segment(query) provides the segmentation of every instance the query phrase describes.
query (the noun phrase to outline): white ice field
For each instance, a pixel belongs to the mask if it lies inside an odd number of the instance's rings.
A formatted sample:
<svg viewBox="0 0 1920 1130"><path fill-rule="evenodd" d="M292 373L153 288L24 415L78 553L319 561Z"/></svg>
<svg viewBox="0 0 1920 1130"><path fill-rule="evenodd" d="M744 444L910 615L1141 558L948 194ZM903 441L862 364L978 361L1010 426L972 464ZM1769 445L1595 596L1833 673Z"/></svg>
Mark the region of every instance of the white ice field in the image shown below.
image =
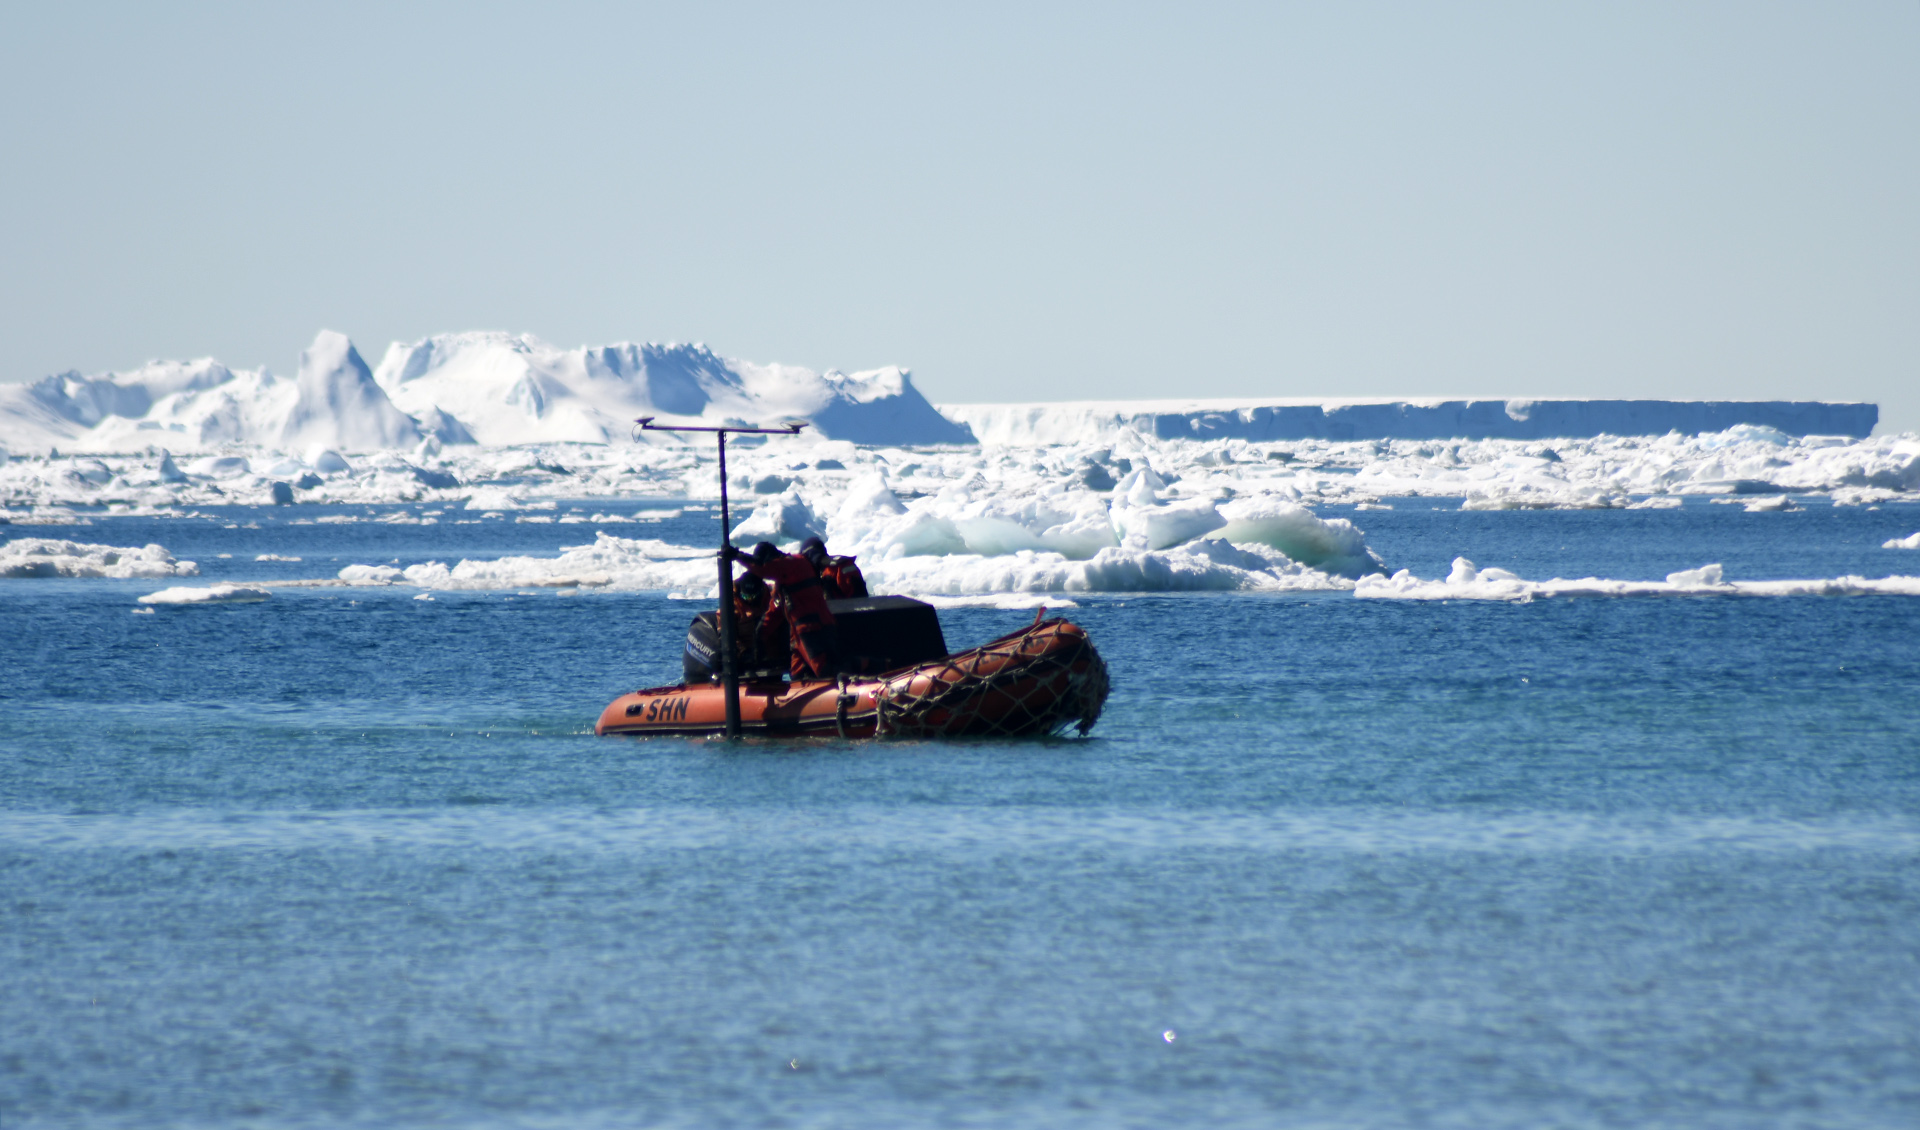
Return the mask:
<svg viewBox="0 0 1920 1130"><path fill-rule="evenodd" d="M1254 443L1155 439L1124 430L1110 441L1042 446L867 447L803 434L730 449L737 541L791 542L817 532L838 552L855 553L878 590L928 595L1070 593L1107 591L1356 589L1361 596L1521 599L1577 589L1458 569L1446 580L1372 576L1377 562L1353 520L1318 516L1315 507L1353 505L1355 520L1395 499L1422 498L1473 508L1671 507L1691 493L1747 508L1783 509L1824 495L1840 506L1920 499L1920 439L1906 435L1855 441L1805 439L1745 427L1706 436L1608 437L1527 443L1507 440ZM16 458L0 466L0 496L15 539L0 547L0 576L178 576L194 572L157 546L134 549L27 537L35 524L70 524L96 513L186 516L205 506L272 503L277 483L296 503L369 504L359 515L331 510L306 521L460 522L488 519L580 525L582 543L553 555L394 566L356 563L325 581L342 584L408 584L430 589L594 588L649 589L703 596L712 583L711 548L636 536L673 509L612 507L613 498L715 499L716 475L710 442L539 444L497 448L425 442L409 452L284 451L248 447L179 462L160 452ZM1696 592L1744 592L1707 578L1679 578L1669 587ZM1576 591L1643 595L1642 588L1591 580ZM1901 578L1848 591L1907 591Z"/></svg>
<svg viewBox="0 0 1920 1130"><path fill-rule="evenodd" d="M1751 423L1709 432L1518 439L1171 438L1151 405L964 406L937 412L898 368L849 375L731 361L694 346L627 346L566 350L503 334L455 334L392 347L373 370L341 334L321 334L291 379L203 362L153 364L132 372L0 388L0 512L15 539L0 546L0 576L181 576L195 571L157 545L138 549L29 538L27 525L72 524L90 514L186 515L201 507L242 504L429 504L429 508L295 518L320 522L513 520L594 526L594 536L553 556L347 567L326 584L408 584L426 589L617 588L703 595L712 583L711 549L628 535L672 510L633 512L612 499L711 500L718 494L711 438L630 433L637 414L694 422L805 417L814 423L800 437L735 442L728 463L738 542L792 542L817 532L838 552L857 554L876 589L948 598L1133 591L1346 589L1363 596L1523 599L1561 591L1610 591L1625 581L1530 582L1461 564L1443 581L1384 575L1355 521L1315 514L1323 506L1380 507L1396 499L1443 499L1467 509L1668 507L1693 494L1752 509L1791 509L1818 495L1844 506L1920 499L1920 436L1805 435ZM1223 431L1254 432L1280 418L1281 409L1195 403ZM1859 405L1769 405L1782 422L1855 419ZM1428 428L1443 410L1485 414L1486 402L1424 402L1393 409ZM1646 404L1557 402L1560 416L1602 419ZM1702 573L1663 582L1675 592L1745 592ZM1495 414L1524 425L1542 402L1509 401ZM1674 419L1709 418L1722 406L1674 404ZM1906 591L1897 577L1864 591Z"/></svg>

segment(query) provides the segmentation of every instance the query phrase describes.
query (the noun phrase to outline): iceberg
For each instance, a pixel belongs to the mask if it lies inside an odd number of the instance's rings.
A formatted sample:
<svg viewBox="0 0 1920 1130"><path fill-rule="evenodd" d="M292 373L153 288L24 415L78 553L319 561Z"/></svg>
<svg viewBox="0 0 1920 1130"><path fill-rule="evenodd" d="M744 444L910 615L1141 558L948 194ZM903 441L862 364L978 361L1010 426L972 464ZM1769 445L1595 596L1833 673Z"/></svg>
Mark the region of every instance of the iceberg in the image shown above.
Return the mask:
<svg viewBox="0 0 1920 1130"><path fill-rule="evenodd" d="M297 395L277 438L280 444L291 449L303 446L365 450L410 447L423 439L420 423L394 406L346 335L323 330L301 357L295 384Z"/></svg>
<svg viewBox="0 0 1920 1130"><path fill-rule="evenodd" d="M354 452L475 443L494 446L557 442L601 444L628 439L634 418L651 414L691 422L806 418L821 436L863 444L973 444L971 432L941 415L914 386L909 370L893 367L847 373L723 358L702 345L632 343L563 349L526 335L485 332L446 334L390 346L378 367L370 369L346 335L326 329L301 356L297 374L289 380L266 370L233 370L210 358L189 362L152 362L132 370L87 376L71 371L28 384L0 384L0 446L14 453L66 450L129 453L157 446L201 452L229 443L292 450L315 445Z"/></svg>
<svg viewBox="0 0 1920 1130"><path fill-rule="evenodd" d="M461 332L390 346L374 377L403 409L456 426L474 442L489 445L547 442L602 443L630 436L633 419L654 415L684 422L808 418L821 436L855 442L923 445L973 442L971 433L941 416L914 388L908 371L895 367L849 374L722 358L701 344L635 344L559 349L526 335Z"/></svg>
<svg viewBox="0 0 1920 1130"><path fill-rule="evenodd" d="M297 395L293 383L263 370L232 370L208 357L192 362L155 361L129 371L89 377L71 371L26 384L0 383L0 442L14 451L47 451L55 447L102 452L133 452L155 445L199 451L226 443L269 443L283 425Z"/></svg>
<svg viewBox="0 0 1920 1130"><path fill-rule="evenodd" d="M1713 434L1744 426L1788 437L1827 435L1858 438L1870 435L1879 418L1876 404L1842 402L1607 400L1567 399L1368 399L1303 399L1035 403L1031 404L943 404L939 411L969 429L983 443L1015 445L1062 443L1112 437L1127 429L1160 439L1273 441L1398 439L1402 440L1591 438L1603 435Z"/></svg>

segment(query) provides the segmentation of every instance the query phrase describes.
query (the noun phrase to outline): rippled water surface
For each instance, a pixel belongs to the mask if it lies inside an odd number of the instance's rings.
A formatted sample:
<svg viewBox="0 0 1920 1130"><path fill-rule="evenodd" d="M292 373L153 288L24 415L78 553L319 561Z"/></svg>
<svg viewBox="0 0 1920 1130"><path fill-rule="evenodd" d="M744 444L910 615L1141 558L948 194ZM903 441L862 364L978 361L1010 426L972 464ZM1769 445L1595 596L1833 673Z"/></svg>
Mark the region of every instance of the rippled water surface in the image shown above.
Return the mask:
<svg viewBox="0 0 1920 1130"><path fill-rule="evenodd" d="M657 594L445 593L421 602L411 589L280 588L267 603L133 613L135 597L172 582L0 581L0 1118L5 1126L1909 1126L1920 1122L1920 603L1905 597L1538 600L1528 604L1362 601L1346 596L1081 596L1075 609L1115 671L1115 696L1090 740L870 744L597 740L586 731L608 698L673 676L690 605ZM1408 502L1356 517L1389 564L1441 576L1455 553L1531 576L1652 577L1718 560L1739 579L1920 572L1920 556L1877 547L1920 526L1920 509L1466 514ZM342 563L544 552L591 537L561 526L290 526L275 513L235 511L225 521L104 519L87 528L11 531L128 545L158 540L217 580L327 576ZM942 613L956 647L1011 629L1032 613L966 607ZM702 542L704 515L644 533Z"/></svg>

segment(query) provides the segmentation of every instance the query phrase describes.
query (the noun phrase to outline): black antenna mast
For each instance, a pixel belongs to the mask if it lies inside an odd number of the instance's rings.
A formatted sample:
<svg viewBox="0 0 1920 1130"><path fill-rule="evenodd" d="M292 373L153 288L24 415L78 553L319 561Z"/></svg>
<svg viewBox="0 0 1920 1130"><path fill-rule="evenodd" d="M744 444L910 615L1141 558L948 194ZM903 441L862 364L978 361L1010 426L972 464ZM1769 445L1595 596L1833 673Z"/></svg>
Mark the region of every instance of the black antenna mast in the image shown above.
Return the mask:
<svg viewBox="0 0 1920 1130"><path fill-rule="evenodd" d="M738 738L740 731L740 713L738 673L735 666L735 629L732 566L728 553L731 529L726 466L726 434L767 434L796 435L808 422L796 419L785 421L779 428L761 428L745 426L703 426L659 425L652 416L636 419L639 430L675 432L711 432L717 435L721 514L721 538L718 556L721 671L725 704L725 737L730 740Z"/></svg>

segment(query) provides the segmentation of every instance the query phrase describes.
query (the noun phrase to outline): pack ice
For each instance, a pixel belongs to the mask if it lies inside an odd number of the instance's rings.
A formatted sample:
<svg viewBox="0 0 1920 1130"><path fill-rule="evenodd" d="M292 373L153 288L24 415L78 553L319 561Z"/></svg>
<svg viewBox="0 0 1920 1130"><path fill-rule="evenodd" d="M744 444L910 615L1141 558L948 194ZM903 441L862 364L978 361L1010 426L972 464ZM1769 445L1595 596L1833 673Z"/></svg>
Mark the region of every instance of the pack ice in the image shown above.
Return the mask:
<svg viewBox="0 0 1920 1130"><path fill-rule="evenodd" d="M1755 486L1758 474L1805 482L1866 479L1894 486L1834 485L1830 492L1843 502L1908 497L1920 480L1920 445L1910 437L1835 444L1738 429L1720 434L1565 441L1551 448L1509 441L1266 445L1229 441L1158 440L1125 430L1110 444L964 448L872 448L803 438L744 449L730 466L738 545L767 540L791 546L808 535L822 535L837 552L856 553L876 590L930 595L1202 590L1362 590L1366 595L1519 598L1575 588L1450 587L1390 573L1354 522L1390 497L1454 497L1462 506L1638 506L1676 504L1688 492L1735 500L1785 500L1778 481ZM612 587L709 593L713 568L706 549L602 532L592 542L546 557L349 568L342 581L411 584L429 588ZM661 479L647 480L639 460L588 473L582 455L548 448L549 472L524 471L515 483L474 490L465 505L504 514L598 491L711 496L712 457L685 447ZM1315 506L1358 503L1354 519L1316 514ZM1869 591L1811 582L1800 591ZM1582 591L1598 593L1616 582L1595 581ZM575 506L559 520L589 520ZM1713 593L1775 590L1711 587ZM560 459L575 461L561 478Z"/></svg>
<svg viewBox="0 0 1920 1130"><path fill-rule="evenodd" d="M705 422L808 416L816 425L797 437L739 439L729 450L736 543L825 536L836 552L857 554L875 588L940 596L1161 590L1365 589L1368 595L1414 595L1437 583L1399 576L1365 542L1363 512L1404 499L1434 499L1469 509L1671 507L1696 494L1783 513L1814 494L1845 505L1920 498L1920 436L1861 437L1861 406L1744 406L1775 421L1724 423L1735 409L1640 402L1457 401L1318 404L1319 417L1283 404L960 406L936 412L899 368L847 374L729 360L698 346L636 344L563 350L524 336L455 333L394 346L371 368L342 334L321 333L291 379L196 360L89 378L73 374L0 390L0 429L14 456L0 455L0 519L20 525L84 522L103 513L181 515L209 505L434 503L445 517L386 513L381 520L478 520L490 515L587 525L634 521L592 511L594 499L713 499L717 477L710 437L628 432L638 414ZM712 585L710 550L603 531L555 556L390 566L354 563L335 582L451 588L602 587L704 592ZM1618 423L1642 432L1594 434ZM1317 513L1337 504L1355 517Z"/></svg>

